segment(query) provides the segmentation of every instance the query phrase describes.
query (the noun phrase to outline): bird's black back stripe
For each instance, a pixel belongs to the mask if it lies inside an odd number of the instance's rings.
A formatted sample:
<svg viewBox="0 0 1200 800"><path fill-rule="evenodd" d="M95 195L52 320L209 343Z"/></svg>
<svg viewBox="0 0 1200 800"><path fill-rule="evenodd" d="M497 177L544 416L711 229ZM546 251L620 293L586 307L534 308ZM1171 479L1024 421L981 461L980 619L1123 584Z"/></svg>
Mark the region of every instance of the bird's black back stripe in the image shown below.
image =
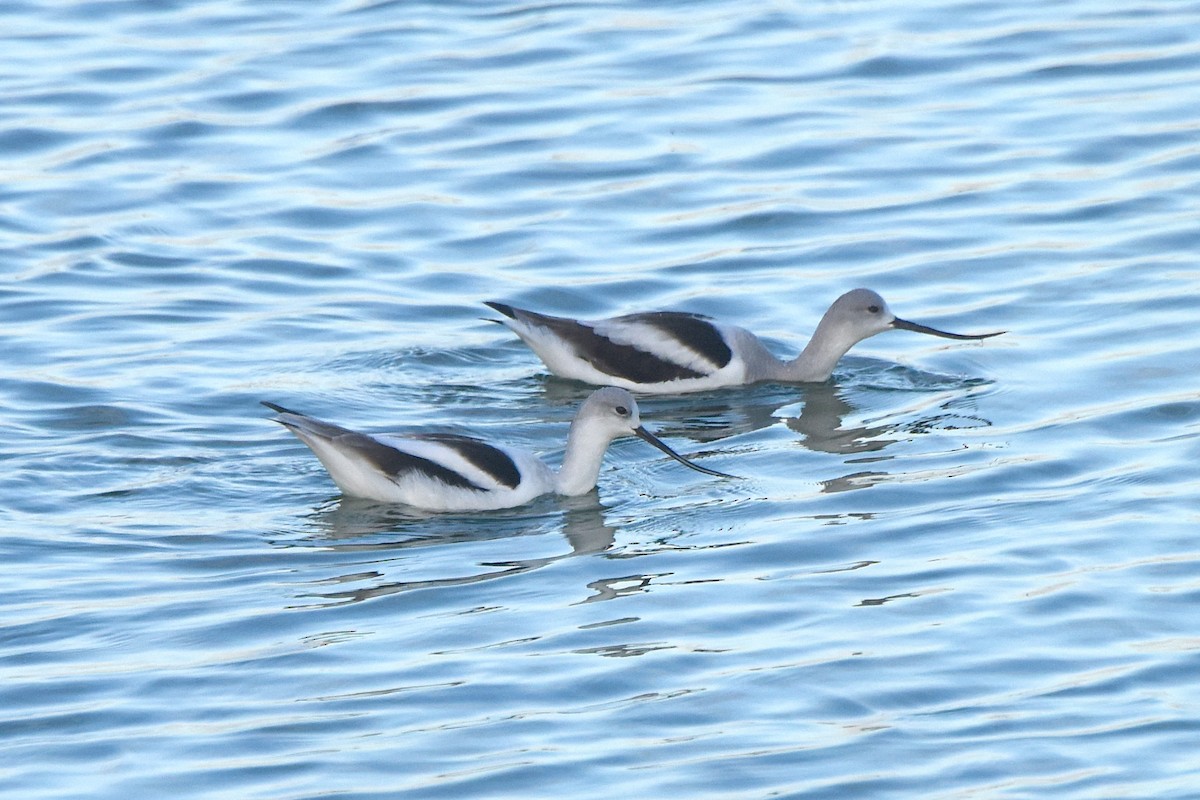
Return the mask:
<svg viewBox="0 0 1200 800"><path fill-rule="evenodd" d="M285 419L277 420L299 434L312 435L333 440L360 453L374 466L393 480L415 472L452 487L488 492L488 487L480 486L461 474L429 459L408 453L363 434L309 417L300 414L273 403L262 401L264 405L279 413L303 418L304 425ZM449 435L432 435L424 437L450 446L506 486L513 488L521 481L519 473L509 457L496 449L477 440ZM472 452L492 451L507 462L507 468L494 456L481 455L474 457L466 454L468 450ZM491 466L484 466L481 462L488 462Z"/></svg>
<svg viewBox="0 0 1200 800"><path fill-rule="evenodd" d="M415 438L437 442L455 451L467 461L492 477L500 484L514 490L521 483L521 474L516 464L508 454L495 447L475 438L452 434L426 434Z"/></svg>
<svg viewBox="0 0 1200 800"><path fill-rule="evenodd" d="M661 358L631 345L618 344L595 332L592 328L580 325L555 332L574 346L577 353L602 373L637 383L655 383L683 379L704 377L704 374L688 367Z"/></svg>
<svg viewBox="0 0 1200 800"><path fill-rule="evenodd" d="M353 444L370 462L391 478L395 479L414 472L453 487L481 491L487 491L486 487L480 486L461 474L428 459L405 452L360 434L353 434L357 437Z"/></svg>
<svg viewBox="0 0 1200 800"><path fill-rule="evenodd" d="M548 328L557 336L570 344L578 355L604 374L625 379L635 383L655 383L681 379L705 377L703 373L661 358L631 345L618 344L595 332L593 328L568 319L538 315L533 320Z"/></svg>
<svg viewBox="0 0 1200 800"><path fill-rule="evenodd" d="M591 327L571 319L541 314L490 301L485 304L509 318L526 320L532 324L547 328L559 338L570 345L577 355L604 374L638 383L646 384L705 377L707 373L669 361L632 345L618 344L599 334ZM732 352L715 326L704 317L684 312L655 312L621 317L621 321L647 324L662 331L710 361L718 368L726 366L732 359Z"/></svg>
<svg viewBox="0 0 1200 800"><path fill-rule="evenodd" d="M622 321L636 322L652 326L666 333L688 348L693 350L707 359L719 369L725 367L732 359L732 351L718 329L706 317L684 312L651 312L622 317Z"/></svg>
<svg viewBox="0 0 1200 800"><path fill-rule="evenodd" d="M516 309L512 306L507 304L491 301L486 301L483 303L500 313L515 320L517 317Z"/></svg>

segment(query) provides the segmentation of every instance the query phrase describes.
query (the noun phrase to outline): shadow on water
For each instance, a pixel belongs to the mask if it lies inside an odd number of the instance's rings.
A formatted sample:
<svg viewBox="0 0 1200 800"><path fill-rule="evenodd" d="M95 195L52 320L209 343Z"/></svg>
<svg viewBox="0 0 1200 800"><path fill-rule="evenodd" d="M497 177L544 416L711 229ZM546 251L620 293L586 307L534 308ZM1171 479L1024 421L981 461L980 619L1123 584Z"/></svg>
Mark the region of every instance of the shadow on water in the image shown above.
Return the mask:
<svg viewBox="0 0 1200 800"><path fill-rule="evenodd" d="M954 399L990 383L986 380L934 373L865 358L851 358L829 382L798 384L761 384L703 393L639 397L645 423L664 438L686 438L705 444L782 424L800 436L797 443L811 451L842 455L877 452L907 436L940 429L988 427L989 421L953 410ZM937 410L923 409L912 419L899 421L886 414L875 423L846 424L846 420L861 415L870 408L863 399L870 394L895 393L948 393L951 398L937 404ZM592 387L551 376L542 376L541 383L545 402L555 407L579 404Z"/></svg>
<svg viewBox="0 0 1200 800"><path fill-rule="evenodd" d="M362 570L322 580L322 584L341 585L369 580L373 585L339 591L311 592L302 596L319 600L316 607L347 604L411 590L468 585L530 572L569 557L605 552L614 544L616 529L605 522L603 506L594 492L576 498L545 498L528 507L474 516L424 514L402 507L347 498L314 513L310 524L315 531L293 546L310 546L340 553L402 551L546 533L559 525L569 549L551 556L476 564L484 569L446 577L383 582L385 575L377 570Z"/></svg>

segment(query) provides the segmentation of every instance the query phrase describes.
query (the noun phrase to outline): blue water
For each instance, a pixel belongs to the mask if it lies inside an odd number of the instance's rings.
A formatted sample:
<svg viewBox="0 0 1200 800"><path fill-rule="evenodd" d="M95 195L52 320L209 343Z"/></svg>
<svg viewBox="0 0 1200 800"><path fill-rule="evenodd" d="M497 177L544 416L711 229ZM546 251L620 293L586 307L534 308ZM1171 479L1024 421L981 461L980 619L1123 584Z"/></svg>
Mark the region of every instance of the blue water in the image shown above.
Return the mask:
<svg viewBox="0 0 1200 800"><path fill-rule="evenodd" d="M908 797L1200 798L1200 338L1200 4L1189 2L705 2L680 3L109 2L0 5L0 349L0 554L0 794L11 798ZM890 332L858 346L826 386L768 386L643 402L646 425L707 466L747 477L730 482L688 472L632 438L613 446L596 494L484 515L427 515L341 498L316 460L257 404L265 398L367 430L462 429L557 455L584 387L552 377L480 303L494 298L552 313L598 316L663 307L705 312L752 329L790 356L835 296L860 284L880 291L901 316L956 331L1010 331L979 345Z"/></svg>

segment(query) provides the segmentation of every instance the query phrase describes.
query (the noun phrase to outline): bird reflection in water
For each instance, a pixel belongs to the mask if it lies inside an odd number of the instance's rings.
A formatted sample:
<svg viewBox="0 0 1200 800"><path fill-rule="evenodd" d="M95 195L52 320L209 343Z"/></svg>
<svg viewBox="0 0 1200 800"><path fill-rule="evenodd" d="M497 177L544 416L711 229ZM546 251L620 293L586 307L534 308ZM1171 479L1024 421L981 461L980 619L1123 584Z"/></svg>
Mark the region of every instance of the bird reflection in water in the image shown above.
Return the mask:
<svg viewBox="0 0 1200 800"><path fill-rule="evenodd" d="M654 409L655 419L664 435L706 443L714 442L763 429L782 423L801 436L797 442L808 450L837 454L854 454L881 450L896 440L885 435L894 432L891 425L842 427L845 419L858 409L845 398L852 391L831 383L798 385L767 385L736 393L718 392L680 397L647 397L643 404Z"/></svg>
<svg viewBox="0 0 1200 800"><path fill-rule="evenodd" d="M313 533L303 539L305 544L338 552L365 552L384 553L545 533L553 516L559 516L569 550L550 556L475 565L484 569L446 577L407 581L383 581L385 574L377 570L361 570L322 580L323 585L343 585L371 581L373 585L351 589L311 592L304 595L320 601L313 605L326 606L352 603L409 590L473 584L529 572L570 557L604 552L614 544L616 528L605 523L604 510L594 491L589 495L567 498L547 498L533 507L489 514L485 517L419 513L404 507L346 497L312 515ZM541 511L545 506L556 506L555 514Z"/></svg>
<svg viewBox="0 0 1200 800"><path fill-rule="evenodd" d="M855 471L818 481L824 494L869 488L892 478L890 472L863 467L892 461L884 451L893 444L936 431L989 427L991 422L963 410L989 381L923 372L898 365L881 370L871 360L863 359L864 367L845 376L844 381L795 385L760 385L738 392L716 392L678 397L646 397L644 405L652 410L663 435L710 443L781 425L797 435L795 443L810 451L844 457L840 463L856 467ZM545 387L552 402L577 402L570 383L552 378ZM878 397L883 397L891 408L877 417L848 425L846 421L863 418L863 406L870 407ZM906 406L896 409L895 399L902 398Z"/></svg>

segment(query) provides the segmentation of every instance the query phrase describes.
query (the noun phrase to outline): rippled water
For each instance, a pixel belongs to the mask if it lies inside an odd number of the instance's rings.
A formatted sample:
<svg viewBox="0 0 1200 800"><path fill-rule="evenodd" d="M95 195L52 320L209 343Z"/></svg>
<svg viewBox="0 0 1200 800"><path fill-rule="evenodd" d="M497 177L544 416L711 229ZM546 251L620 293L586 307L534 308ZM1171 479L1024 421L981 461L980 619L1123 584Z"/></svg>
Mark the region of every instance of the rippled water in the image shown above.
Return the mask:
<svg viewBox="0 0 1200 800"><path fill-rule="evenodd" d="M0 540L8 577L0 591L0 793L14 797L364 798L369 797L1197 797L1200 726L1200 346L1194 333L1200 301L1200 5L1192 2L866 2L632 4L154 1L0 5L0 223L3 229ZM595 495L488 514L427 516L341 498L316 460L257 404L267 398L369 430L455 427L557 454L584 387L554 379L480 304L488 298L585 317L664 307L706 312L749 327L792 354L834 296L858 284L880 290L899 315L958 331L1009 329L1007 336L972 345L892 332L859 345L827 386L774 386L645 401L644 418L680 450L747 479L727 482L683 470L635 439L614 446Z"/></svg>

